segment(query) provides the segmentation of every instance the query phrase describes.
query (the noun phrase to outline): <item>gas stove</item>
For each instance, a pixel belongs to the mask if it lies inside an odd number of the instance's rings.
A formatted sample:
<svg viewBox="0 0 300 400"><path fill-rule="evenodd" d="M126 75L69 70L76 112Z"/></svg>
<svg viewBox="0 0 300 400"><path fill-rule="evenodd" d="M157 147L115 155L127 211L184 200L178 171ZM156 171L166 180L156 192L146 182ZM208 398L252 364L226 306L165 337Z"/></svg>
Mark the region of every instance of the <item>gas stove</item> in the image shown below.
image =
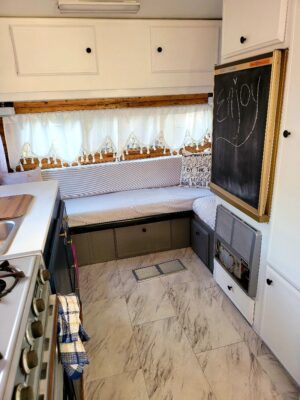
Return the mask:
<svg viewBox="0 0 300 400"><path fill-rule="evenodd" d="M40 256L29 256L5 261L0 264L0 385L0 400L31 400L52 398L49 379L53 374L55 359L52 354L56 352L55 337L56 296L50 294L50 287L48 282L50 275L46 269Z"/></svg>

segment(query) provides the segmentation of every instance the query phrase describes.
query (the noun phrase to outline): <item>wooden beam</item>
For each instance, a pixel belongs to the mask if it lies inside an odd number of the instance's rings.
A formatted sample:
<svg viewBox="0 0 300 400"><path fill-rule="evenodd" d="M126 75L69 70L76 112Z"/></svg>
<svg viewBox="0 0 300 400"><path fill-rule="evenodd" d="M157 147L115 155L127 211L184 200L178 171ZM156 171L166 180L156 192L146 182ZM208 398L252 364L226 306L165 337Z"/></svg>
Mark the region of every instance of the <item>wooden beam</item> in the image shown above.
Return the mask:
<svg viewBox="0 0 300 400"><path fill-rule="evenodd" d="M126 97L120 98L111 98L71 100L36 101L26 102L14 102L14 106L16 114L41 113L46 112L69 111L91 110L108 109L134 108L149 107L174 106L185 105L204 104L208 102L209 94L205 93L203 94L189 94L177 95L155 96Z"/></svg>

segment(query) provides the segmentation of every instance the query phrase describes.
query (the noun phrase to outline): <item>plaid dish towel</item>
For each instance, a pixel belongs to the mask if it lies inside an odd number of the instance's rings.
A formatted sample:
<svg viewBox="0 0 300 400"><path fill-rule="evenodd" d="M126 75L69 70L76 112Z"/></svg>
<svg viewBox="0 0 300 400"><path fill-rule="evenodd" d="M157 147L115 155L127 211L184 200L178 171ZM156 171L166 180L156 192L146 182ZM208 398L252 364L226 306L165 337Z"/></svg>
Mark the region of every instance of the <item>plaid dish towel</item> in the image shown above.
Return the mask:
<svg viewBox="0 0 300 400"><path fill-rule="evenodd" d="M80 311L79 301L76 295L72 294L65 296L58 295L59 304L58 307L58 314L57 335L61 359L63 365L66 372L71 379L79 379L83 372L85 365L89 363L85 349L82 342L89 340L89 337L82 327L79 315Z"/></svg>

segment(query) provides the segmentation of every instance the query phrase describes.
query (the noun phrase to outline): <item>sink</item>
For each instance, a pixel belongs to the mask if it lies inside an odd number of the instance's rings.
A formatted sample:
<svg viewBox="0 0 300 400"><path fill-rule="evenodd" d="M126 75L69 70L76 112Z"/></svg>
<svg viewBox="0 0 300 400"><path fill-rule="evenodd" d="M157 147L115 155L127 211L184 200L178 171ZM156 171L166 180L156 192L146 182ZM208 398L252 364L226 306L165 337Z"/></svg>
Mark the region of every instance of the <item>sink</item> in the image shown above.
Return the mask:
<svg viewBox="0 0 300 400"><path fill-rule="evenodd" d="M0 221L0 255L4 254L7 250L11 244L14 237L19 227L21 222L20 219L13 219L11 220L6 220Z"/></svg>

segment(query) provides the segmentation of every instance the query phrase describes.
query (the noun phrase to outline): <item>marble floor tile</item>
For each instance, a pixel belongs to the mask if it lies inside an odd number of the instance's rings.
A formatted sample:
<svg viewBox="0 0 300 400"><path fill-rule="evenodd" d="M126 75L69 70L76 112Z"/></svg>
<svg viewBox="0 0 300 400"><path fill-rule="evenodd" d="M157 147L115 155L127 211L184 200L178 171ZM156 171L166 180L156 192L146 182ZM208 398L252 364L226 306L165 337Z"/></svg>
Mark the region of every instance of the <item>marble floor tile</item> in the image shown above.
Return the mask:
<svg viewBox="0 0 300 400"><path fill-rule="evenodd" d="M170 301L166 290L159 279L150 279L143 282L137 283L133 290L132 290L126 294L126 301L130 317L133 325L136 325L169 317L176 315Z"/></svg>
<svg viewBox="0 0 300 400"><path fill-rule="evenodd" d="M106 299L114 298L123 295L123 286L120 277L119 272L116 265L116 261L111 261L104 263L96 264L83 267L80 268L80 289L82 301L85 303L91 303L99 300Z"/></svg>
<svg viewBox="0 0 300 400"><path fill-rule="evenodd" d="M209 382L215 395L218 400L281 400L281 399L270 379L261 367L256 358L250 351L245 342L239 343L209 351L198 355L198 359L203 371Z"/></svg>
<svg viewBox="0 0 300 400"><path fill-rule="evenodd" d="M137 370L122 374L90 382L85 385L85 395L87 400L148 400L148 397L144 380L143 375L141 370Z"/></svg>
<svg viewBox="0 0 300 400"><path fill-rule="evenodd" d="M186 270L177 273L162 277L161 280L164 286L168 289L172 288L172 286L177 284L197 281L201 282L202 286L206 288L217 285L211 273L208 269L196 255L195 253L192 254L188 253L187 257L180 258L180 259L186 268Z"/></svg>
<svg viewBox="0 0 300 400"><path fill-rule="evenodd" d="M83 310L84 320L84 325L91 338L85 345L90 362L86 369L86 382L134 370L139 369L139 360L132 329L132 326L129 317L125 299L125 297L99 301L94 303L84 304Z"/></svg>
<svg viewBox="0 0 300 400"><path fill-rule="evenodd" d="M268 354L262 355L258 357L258 361L263 369L267 374L270 378L274 385L277 391L281 396L283 400L298 400L298 396L300 396L300 389L287 374L283 367L271 352Z"/></svg>
<svg viewBox="0 0 300 400"><path fill-rule="evenodd" d="M169 295L179 321L183 328L192 346L195 353L198 353L235 343L243 341L242 339L222 310L220 306L211 295L213 288L203 288L203 282L194 281L187 283L175 285L169 290Z"/></svg>
<svg viewBox="0 0 300 400"><path fill-rule="evenodd" d="M156 264L162 262L178 258L188 258L192 256L193 252L191 248L182 248L184 249L179 249L161 252L140 256L125 259L117 260L117 266L119 270L131 270L138 267L148 266Z"/></svg>
<svg viewBox="0 0 300 400"><path fill-rule="evenodd" d="M266 354L270 354L269 350L261 339L243 316L226 295L219 286L216 285L211 291L212 296L218 303L221 307L224 313L238 332L241 337L247 344L254 355L258 356Z"/></svg>
<svg viewBox="0 0 300 400"><path fill-rule="evenodd" d="M213 400L214 398L209 385L199 365L187 339L183 331L176 318L173 317L137 326L134 330L137 345L140 357L142 370L144 374L149 400Z"/></svg>

